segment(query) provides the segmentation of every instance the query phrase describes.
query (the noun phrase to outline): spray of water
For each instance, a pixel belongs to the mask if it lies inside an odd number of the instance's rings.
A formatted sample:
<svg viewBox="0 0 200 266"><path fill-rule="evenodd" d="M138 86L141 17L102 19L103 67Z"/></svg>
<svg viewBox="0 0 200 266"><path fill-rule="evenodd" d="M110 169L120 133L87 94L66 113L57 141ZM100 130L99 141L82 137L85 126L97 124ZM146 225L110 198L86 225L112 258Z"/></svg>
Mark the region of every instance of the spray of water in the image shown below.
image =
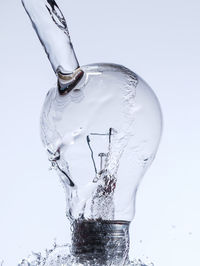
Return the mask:
<svg viewBox="0 0 200 266"><path fill-rule="evenodd" d="M96 264L95 261L89 261L87 262L83 265L78 262L76 257L72 256L71 251L71 247L69 244L63 245L57 245L55 242L52 248L52 249L47 250L42 254L43 253L38 253L32 252L32 254L26 258L21 261L18 265L19 266L99 266L99 264ZM139 260L133 259L135 260L129 261L125 264L120 266L153 266L155 265L151 262L147 263L142 262L139 258ZM113 264L111 260L109 266L119 266L121 265Z"/></svg>

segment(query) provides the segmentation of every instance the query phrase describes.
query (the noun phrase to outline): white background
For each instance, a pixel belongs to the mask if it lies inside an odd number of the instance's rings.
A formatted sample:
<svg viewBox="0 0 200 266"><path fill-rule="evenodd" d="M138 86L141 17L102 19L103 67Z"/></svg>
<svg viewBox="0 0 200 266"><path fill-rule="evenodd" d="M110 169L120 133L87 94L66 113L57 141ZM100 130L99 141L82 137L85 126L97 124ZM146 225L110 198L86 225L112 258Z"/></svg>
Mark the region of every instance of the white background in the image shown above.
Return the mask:
<svg viewBox="0 0 200 266"><path fill-rule="evenodd" d="M129 0L73 1L59 1L66 16L74 47L80 63L109 62L119 63L128 67L144 78L154 90L160 100L164 117L164 132L160 148L155 161L142 182L137 199L137 209L135 219L131 226L131 256L145 260L147 256L157 266L178 266L199 265L200 213L200 168L200 62L200 0ZM55 237L61 243L69 242L69 225L65 217L65 203L63 190L55 174L48 171L49 164L41 143L39 133L39 120L40 112L46 92L56 81L55 76L20 2L15 0L1 0L0 33L0 161L0 258L5 259L5 265L15 266L21 258L25 257L33 251L40 251L51 246Z"/></svg>

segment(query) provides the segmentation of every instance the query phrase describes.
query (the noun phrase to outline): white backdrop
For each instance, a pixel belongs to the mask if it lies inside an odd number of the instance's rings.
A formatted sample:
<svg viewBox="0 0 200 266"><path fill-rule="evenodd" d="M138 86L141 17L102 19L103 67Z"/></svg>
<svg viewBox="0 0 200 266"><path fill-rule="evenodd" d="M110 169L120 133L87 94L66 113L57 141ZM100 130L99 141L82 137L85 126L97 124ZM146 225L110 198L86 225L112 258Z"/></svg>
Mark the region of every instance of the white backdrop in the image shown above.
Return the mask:
<svg viewBox="0 0 200 266"><path fill-rule="evenodd" d="M57 2L63 7L76 53L81 64L100 62L110 62L119 63L128 67L144 78L151 86L159 97L164 115L164 132L157 158L143 180L137 198L137 209L135 219L131 226L131 255L144 261L147 257L158 266L178 266L199 265L200 213L199 209L200 197L200 172L199 168L200 156L200 90L199 86L200 82L200 2L196 0L150 0L108 0L95 1L89 0L79 1L61 0ZM40 251L51 246L55 237L59 243L69 242L69 225L65 217L65 206L64 193L55 173L48 171L49 164L41 143L39 133L39 119L41 107L47 91L56 81L55 76L19 0L1 1L0 31L0 93L0 160L1 164L0 189L0 259L5 259L5 265L16 266L19 260L34 251Z"/></svg>

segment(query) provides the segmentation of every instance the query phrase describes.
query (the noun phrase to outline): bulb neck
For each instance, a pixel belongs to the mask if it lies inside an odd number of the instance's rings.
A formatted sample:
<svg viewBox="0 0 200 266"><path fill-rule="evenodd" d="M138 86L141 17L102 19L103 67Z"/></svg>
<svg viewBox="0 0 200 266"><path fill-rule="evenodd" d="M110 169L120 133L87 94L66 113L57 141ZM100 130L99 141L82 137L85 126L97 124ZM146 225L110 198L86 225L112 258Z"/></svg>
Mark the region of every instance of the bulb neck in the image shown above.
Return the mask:
<svg viewBox="0 0 200 266"><path fill-rule="evenodd" d="M130 222L126 221L114 221L94 220L90 221L86 220L76 220L72 225L72 253L74 257L78 260L78 263L82 263L84 265L87 263L91 263L93 266L95 261L96 265L112 265L124 265L128 262L129 244L129 226Z"/></svg>
<svg viewBox="0 0 200 266"><path fill-rule="evenodd" d="M68 93L79 83L82 78L84 74L84 72L79 68L77 69L71 73L63 73L61 69L59 69L57 70L58 82L58 88L60 95L64 95Z"/></svg>

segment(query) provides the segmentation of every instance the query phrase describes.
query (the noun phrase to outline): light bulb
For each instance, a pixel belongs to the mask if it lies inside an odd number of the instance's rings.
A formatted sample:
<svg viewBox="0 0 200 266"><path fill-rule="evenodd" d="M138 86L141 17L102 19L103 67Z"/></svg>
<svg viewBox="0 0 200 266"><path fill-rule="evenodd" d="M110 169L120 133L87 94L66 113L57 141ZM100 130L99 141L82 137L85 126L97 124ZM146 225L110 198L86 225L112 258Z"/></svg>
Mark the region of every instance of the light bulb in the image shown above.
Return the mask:
<svg viewBox="0 0 200 266"><path fill-rule="evenodd" d="M54 1L40 1L40 9L34 0L24 0L23 3L30 17L38 35L46 51L58 78L58 84L47 93L41 116L41 137L53 168L56 169L66 193L67 216L70 220L72 228L72 253L83 264L89 261L96 261L97 265L108 265L112 257L113 265L125 265L128 259L129 239L128 233L129 223L134 219L136 193L141 180L154 158L160 141L162 126L162 116L159 103L154 93L144 80L127 68L120 65L102 63L88 65L79 67L69 36L65 20L57 5ZM62 57L62 53L60 49L65 49ZM51 36L57 36L57 40ZM63 45L58 45L59 41Z"/></svg>
<svg viewBox="0 0 200 266"><path fill-rule="evenodd" d="M56 169L66 190L67 208L67 215L74 224L83 230L83 240L85 240L86 222L100 221L112 224L121 224L124 229L134 217L135 209L135 199L138 186L146 170L150 165L155 156L160 139L162 124L160 108L157 98L148 85L139 77L129 70L119 65L103 64L95 64L81 67L84 74L81 80L71 91L64 94L60 93L57 87L53 88L48 94L43 109L41 118L42 140L49 154L49 158ZM76 244L80 247L85 242ZM76 235L76 239L81 239ZM81 221L85 223L80 225Z"/></svg>
<svg viewBox="0 0 200 266"><path fill-rule="evenodd" d="M49 91L43 109L41 119L42 139L52 162L64 183L68 200L68 218L77 219L83 217L87 219L122 220L130 221L134 218L135 203L134 205L136 191L141 179L154 157L159 143L161 131L161 113L157 99L148 85L138 76L126 68L118 65L108 64L96 64L81 67L83 74L81 81L69 92L61 93L56 86Z"/></svg>

